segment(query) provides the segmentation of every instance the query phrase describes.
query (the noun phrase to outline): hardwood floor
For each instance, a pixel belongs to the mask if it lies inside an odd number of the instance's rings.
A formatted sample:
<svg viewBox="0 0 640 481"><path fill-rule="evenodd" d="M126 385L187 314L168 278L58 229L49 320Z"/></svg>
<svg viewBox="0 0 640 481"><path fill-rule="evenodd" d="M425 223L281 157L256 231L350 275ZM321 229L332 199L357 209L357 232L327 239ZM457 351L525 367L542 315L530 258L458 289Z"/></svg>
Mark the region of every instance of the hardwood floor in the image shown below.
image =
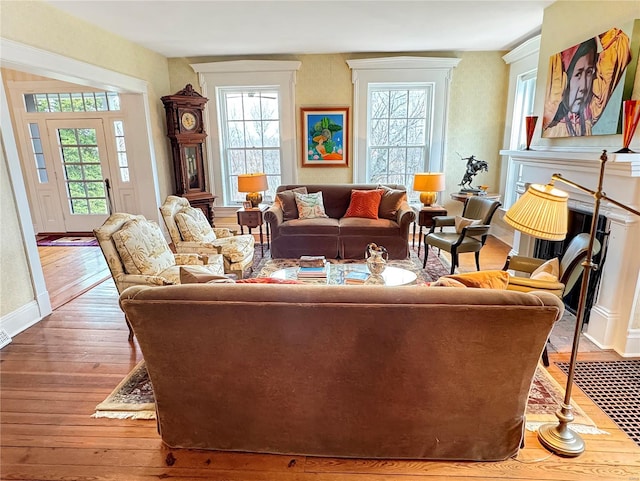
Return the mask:
<svg viewBox="0 0 640 481"><path fill-rule="evenodd" d="M478 481L513 480L540 481L638 481L640 477L640 449L598 408L575 387L573 393L577 402L607 435L584 435L587 450L579 458L563 458L551 455L539 445L535 433L527 432L524 446L516 459L489 463L374 460L359 460L170 449L161 443L154 421L102 419L91 418L95 405L101 402L142 357L138 346L127 342L127 330L113 281L109 278L58 308L47 318L14 338L12 343L0 351L0 407L1 425L0 478L8 480L102 480L117 481L170 479L235 480L356 481L425 480ZM68 262L60 252L58 260L69 280L83 277L78 247L73 247ZM567 380L552 361L568 361L568 353L551 354L550 373L563 384ZM611 360L620 358L610 351L581 354L581 359ZM482 251L482 266L491 265L489 251ZM61 285L69 281L47 279L46 283L59 281Z"/></svg>

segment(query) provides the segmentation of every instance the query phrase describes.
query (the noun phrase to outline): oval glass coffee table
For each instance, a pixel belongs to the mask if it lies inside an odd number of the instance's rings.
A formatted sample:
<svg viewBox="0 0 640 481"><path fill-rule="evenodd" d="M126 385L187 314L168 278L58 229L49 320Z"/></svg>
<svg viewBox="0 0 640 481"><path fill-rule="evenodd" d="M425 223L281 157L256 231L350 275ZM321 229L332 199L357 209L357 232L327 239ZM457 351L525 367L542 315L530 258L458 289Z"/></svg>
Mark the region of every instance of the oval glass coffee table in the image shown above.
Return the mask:
<svg viewBox="0 0 640 481"><path fill-rule="evenodd" d="M345 281L346 276L352 271L369 273L367 266L363 263L328 263L327 278L298 278L298 267L296 266L279 269L270 274L270 277L285 280L297 280L311 284L348 285ZM392 266L387 266L381 276L386 286L398 286L415 284L417 277L416 273L403 268Z"/></svg>

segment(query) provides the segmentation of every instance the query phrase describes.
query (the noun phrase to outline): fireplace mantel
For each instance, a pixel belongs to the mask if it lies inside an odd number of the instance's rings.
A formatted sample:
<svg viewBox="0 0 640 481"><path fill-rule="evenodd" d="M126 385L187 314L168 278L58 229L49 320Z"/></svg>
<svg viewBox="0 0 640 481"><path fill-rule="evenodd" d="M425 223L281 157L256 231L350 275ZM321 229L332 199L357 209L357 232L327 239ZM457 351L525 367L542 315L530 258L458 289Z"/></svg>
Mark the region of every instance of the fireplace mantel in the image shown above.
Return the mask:
<svg viewBox="0 0 640 481"><path fill-rule="evenodd" d="M611 221L607 257L604 264L599 292L591 312L590 320L585 334L602 349L613 349L623 356L640 356L640 255L637 247L640 243L640 218L603 200L599 211ZM588 189L595 190L597 186L602 150L574 150L570 151L564 150L504 150L499 153L506 157L507 172L504 196L504 208L508 209L525 190L528 183L548 183L554 173L560 173L563 177ZM607 152L608 160L606 166L603 190L608 196L625 205L640 210L640 154L619 154ZM569 206L589 213L593 209L594 199L592 195L556 181L556 187L569 192ZM531 238L517 232L514 236L514 254L531 255L533 247Z"/></svg>

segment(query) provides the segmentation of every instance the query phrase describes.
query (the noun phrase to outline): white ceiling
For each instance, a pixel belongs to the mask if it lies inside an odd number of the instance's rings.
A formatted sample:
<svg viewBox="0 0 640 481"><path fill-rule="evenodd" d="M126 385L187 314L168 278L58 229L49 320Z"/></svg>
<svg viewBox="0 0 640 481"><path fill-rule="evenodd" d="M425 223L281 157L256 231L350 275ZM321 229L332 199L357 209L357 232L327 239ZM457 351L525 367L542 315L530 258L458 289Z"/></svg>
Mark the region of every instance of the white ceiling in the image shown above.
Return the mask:
<svg viewBox="0 0 640 481"><path fill-rule="evenodd" d="M491 51L509 50L540 32L544 8L554 2L545 0L509 0L505 1L473 0L372 1L364 0L340 1L333 0L243 1L202 0L198 1L162 0L47 0L51 5L167 57L183 57L272 54L304 54L380 52Z"/></svg>

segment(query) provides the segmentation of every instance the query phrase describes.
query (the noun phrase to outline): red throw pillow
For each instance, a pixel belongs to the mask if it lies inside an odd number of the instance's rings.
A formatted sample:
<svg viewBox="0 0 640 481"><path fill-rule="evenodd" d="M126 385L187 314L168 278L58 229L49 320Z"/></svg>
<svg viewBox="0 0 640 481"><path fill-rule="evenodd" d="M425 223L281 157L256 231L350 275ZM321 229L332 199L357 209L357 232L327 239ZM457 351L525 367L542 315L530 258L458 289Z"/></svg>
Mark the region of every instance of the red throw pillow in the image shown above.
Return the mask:
<svg viewBox="0 0 640 481"><path fill-rule="evenodd" d="M344 217L358 217L363 218L378 219L378 211L381 200L384 193L383 189L375 189L373 190L352 190L350 203Z"/></svg>

